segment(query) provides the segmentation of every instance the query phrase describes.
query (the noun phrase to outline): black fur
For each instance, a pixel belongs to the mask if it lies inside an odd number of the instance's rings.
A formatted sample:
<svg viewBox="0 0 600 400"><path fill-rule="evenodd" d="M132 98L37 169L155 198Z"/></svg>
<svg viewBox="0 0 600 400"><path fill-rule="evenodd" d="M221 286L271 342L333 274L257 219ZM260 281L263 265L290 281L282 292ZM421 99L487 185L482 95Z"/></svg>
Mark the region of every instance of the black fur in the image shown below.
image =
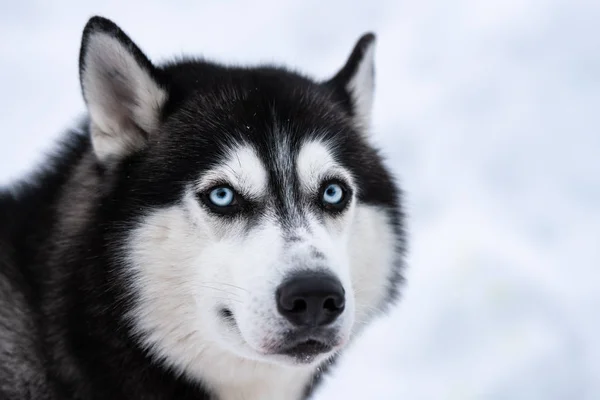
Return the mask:
<svg viewBox="0 0 600 400"><path fill-rule="evenodd" d="M399 249L404 248L400 194L379 155L352 123L352 103L344 87L361 58L365 44L374 39L370 33L361 39L346 65L332 80L321 83L279 67L232 68L189 58L156 68L122 31L108 20L96 17L90 20L84 31L80 61L83 70L89 33L101 30L117 37L169 95L160 117L160 129L148 138L144 148L107 167L96 160L91 148L88 119L83 122L80 130L68 134L59 150L39 171L22 182L0 192L0 384L0 398L21 399L208 399L210 395L200 382L193 382L183 378L154 360L142 350L123 317L133 301L122 276L119 245L144 209L177 203L186 182L215 163L231 142L251 142L273 171L277 170L270 156L277 142L287 135L293 151L311 134L334 143L335 156L357 177L360 201L388 209L397 227ZM283 193L279 193L281 219L298 217L284 207ZM401 265L389 287L390 302L396 295ZM271 188L276 192L282 176L274 172L270 178Z"/></svg>

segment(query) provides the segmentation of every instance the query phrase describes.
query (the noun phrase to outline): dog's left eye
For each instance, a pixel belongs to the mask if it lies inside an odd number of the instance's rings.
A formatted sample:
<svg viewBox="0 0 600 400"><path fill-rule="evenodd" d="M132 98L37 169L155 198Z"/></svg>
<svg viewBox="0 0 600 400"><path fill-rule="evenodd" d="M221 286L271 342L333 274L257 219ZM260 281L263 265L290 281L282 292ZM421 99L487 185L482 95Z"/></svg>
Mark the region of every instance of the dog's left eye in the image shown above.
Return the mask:
<svg viewBox="0 0 600 400"><path fill-rule="evenodd" d="M348 202L349 192L344 185L340 182L331 182L331 181L323 184L322 188L320 192L320 201L323 207L328 210L333 212L337 212L343 210Z"/></svg>
<svg viewBox="0 0 600 400"><path fill-rule="evenodd" d="M340 185L335 183L332 183L325 187L323 194L323 202L329 204L337 204L343 200L344 194L343 190Z"/></svg>

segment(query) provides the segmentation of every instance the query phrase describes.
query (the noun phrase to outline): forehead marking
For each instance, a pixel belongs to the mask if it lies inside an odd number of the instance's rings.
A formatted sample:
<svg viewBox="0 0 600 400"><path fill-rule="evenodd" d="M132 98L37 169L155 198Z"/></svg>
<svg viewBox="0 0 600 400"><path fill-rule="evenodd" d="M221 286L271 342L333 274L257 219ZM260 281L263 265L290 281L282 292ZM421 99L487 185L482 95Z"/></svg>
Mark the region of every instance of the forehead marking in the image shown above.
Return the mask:
<svg viewBox="0 0 600 400"><path fill-rule="evenodd" d="M299 180L302 187L306 192L310 192L318 190L323 180L329 177L342 177L351 182L348 172L344 169L335 161L333 156L327 145L321 141L312 140L303 144L300 150L296 161Z"/></svg>
<svg viewBox="0 0 600 400"><path fill-rule="evenodd" d="M288 232L306 224L299 198L298 187L294 162L294 150L290 135L279 127L275 127L275 139L272 143L271 158L270 163L272 167L273 187L277 196L276 214L285 232Z"/></svg>
<svg viewBox="0 0 600 400"><path fill-rule="evenodd" d="M199 185L201 190L205 190L217 183L225 182L231 185L242 194L252 198L258 198L265 195L267 188L267 172L264 165L251 146L244 145L230 149L227 153L223 161L203 175Z"/></svg>
<svg viewBox="0 0 600 400"><path fill-rule="evenodd" d="M282 195L285 208L290 210L294 208L293 177L292 151L289 136L283 132L279 132L279 136L280 140L275 140L275 157L274 168L278 176L283 196Z"/></svg>

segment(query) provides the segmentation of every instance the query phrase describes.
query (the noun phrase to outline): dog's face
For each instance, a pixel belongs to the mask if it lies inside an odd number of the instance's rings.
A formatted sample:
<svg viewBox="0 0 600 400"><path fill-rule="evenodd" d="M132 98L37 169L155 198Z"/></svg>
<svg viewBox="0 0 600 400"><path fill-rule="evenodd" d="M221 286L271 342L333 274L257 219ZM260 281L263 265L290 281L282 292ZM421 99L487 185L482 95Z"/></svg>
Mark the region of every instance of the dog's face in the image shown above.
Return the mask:
<svg viewBox="0 0 600 400"><path fill-rule="evenodd" d="M394 297L399 277L399 253L402 248L398 191L367 138L373 83L373 37L367 34L358 43L346 65L333 79L319 83L278 68L247 69L222 67L199 61L184 61L156 68L112 22L94 18L85 29L81 57L81 82L89 111L93 146L100 163L117 178L119 205L130 218L126 235L117 246L124 276L134 295L129 318L142 343L170 364L185 371L193 370L205 360L233 356L243 360L314 367L343 347L360 326Z"/></svg>

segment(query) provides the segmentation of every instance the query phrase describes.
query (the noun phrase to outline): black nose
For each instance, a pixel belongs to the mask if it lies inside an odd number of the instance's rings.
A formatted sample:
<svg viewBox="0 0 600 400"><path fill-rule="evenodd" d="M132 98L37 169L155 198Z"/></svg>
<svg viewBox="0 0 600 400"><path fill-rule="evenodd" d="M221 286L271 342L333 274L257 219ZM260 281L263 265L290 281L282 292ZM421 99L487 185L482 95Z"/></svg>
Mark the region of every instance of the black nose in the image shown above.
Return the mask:
<svg viewBox="0 0 600 400"><path fill-rule="evenodd" d="M339 280L332 276L324 273L303 273L294 276L283 283L276 291L276 297L278 312L296 326L323 326L333 322L344 311L345 301L344 290Z"/></svg>

